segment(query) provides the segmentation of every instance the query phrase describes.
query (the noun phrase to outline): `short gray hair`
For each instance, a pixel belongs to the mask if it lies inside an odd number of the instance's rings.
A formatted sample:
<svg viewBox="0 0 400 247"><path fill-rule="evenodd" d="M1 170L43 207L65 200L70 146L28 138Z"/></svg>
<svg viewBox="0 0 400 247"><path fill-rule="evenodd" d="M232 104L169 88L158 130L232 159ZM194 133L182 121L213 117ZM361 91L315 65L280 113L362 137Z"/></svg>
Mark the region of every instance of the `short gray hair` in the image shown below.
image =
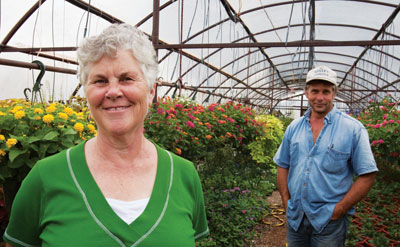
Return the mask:
<svg viewBox="0 0 400 247"><path fill-rule="evenodd" d="M77 54L79 65L78 75L81 83L86 91L87 79L91 64L99 60L104 56L115 57L119 49L132 51L131 52L138 62L148 84L149 88L153 87L158 74L158 65L156 53L152 44L146 35L135 27L128 24L112 24L104 30L98 35L85 38L80 45L77 51Z"/></svg>

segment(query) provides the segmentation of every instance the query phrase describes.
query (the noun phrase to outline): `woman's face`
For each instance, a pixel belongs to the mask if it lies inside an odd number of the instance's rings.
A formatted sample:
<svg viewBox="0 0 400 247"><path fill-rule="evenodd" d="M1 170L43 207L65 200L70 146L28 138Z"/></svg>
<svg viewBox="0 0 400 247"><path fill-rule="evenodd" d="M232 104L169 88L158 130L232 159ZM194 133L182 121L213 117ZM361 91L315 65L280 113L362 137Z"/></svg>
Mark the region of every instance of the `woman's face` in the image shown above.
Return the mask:
<svg viewBox="0 0 400 247"><path fill-rule="evenodd" d="M150 89L142 71L139 66L139 64L130 51L124 50L118 50L116 57L111 57L105 56L96 62L90 65L90 70L88 74L88 80L86 88L86 97L89 104L91 113L97 124L99 133L118 135L122 135L138 131L142 134L143 123L150 105L154 96L155 91L154 87Z"/></svg>

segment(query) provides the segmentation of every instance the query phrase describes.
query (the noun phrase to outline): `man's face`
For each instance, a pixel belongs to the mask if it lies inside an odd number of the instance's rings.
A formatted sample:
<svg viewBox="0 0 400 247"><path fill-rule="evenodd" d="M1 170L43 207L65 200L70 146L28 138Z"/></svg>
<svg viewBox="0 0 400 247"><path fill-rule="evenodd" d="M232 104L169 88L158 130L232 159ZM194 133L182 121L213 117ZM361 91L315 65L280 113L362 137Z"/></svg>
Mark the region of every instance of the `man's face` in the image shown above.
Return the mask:
<svg viewBox="0 0 400 247"><path fill-rule="evenodd" d="M333 101L336 95L336 92L333 84L322 82L312 82L307 85L305 92L306 96L312 109L312 112L317 114L318 115L325 116L333 107Z"/></svg>

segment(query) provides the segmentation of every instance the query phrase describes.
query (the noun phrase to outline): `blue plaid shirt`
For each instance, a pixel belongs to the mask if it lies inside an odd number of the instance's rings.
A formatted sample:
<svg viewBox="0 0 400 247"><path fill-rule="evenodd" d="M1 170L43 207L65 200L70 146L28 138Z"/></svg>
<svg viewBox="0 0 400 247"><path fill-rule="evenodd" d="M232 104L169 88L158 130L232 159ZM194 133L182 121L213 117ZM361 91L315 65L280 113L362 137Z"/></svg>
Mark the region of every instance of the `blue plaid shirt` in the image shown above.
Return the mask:
<svg viewBox="0 0 400 247"><path fill-rule="evenodd" d="M309 120L311 109L306 112L304 116L293 121L287 129L282 142L274 158L278 166L289 169L288 184L290 198L288 202L287 215L288 222L293 229L297 231L304 215L305 214L315 229L320 233L328 223L333 213L335 205L340 201L352 186L354 174L360 175L378 171L371 149L367 130L359 121L339 111L334 107L324 118L324 125L314 145L311 127ZM355 209L353 207L347 214L354 214Z"/></svg>

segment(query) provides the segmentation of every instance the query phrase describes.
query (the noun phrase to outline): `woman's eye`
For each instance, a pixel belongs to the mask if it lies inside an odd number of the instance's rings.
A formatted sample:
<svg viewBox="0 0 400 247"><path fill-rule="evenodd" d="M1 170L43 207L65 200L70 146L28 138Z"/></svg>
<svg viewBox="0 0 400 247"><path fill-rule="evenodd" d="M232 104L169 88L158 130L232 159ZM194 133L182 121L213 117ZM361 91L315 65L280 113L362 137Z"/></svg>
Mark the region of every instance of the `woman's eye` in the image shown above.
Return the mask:
<svg viewBox="0 0 400 247"><path fill-rule="evenodd" d="M94 81L94 84L102 84L106 82L105 80L98 80Z"/></svg>
<svg viewBox="0 0 400 247"><path fill-rule="evenodd" d="M126 77L122 79L124 80L122 81L132 81L134 80L130 77Z"/></svg>

